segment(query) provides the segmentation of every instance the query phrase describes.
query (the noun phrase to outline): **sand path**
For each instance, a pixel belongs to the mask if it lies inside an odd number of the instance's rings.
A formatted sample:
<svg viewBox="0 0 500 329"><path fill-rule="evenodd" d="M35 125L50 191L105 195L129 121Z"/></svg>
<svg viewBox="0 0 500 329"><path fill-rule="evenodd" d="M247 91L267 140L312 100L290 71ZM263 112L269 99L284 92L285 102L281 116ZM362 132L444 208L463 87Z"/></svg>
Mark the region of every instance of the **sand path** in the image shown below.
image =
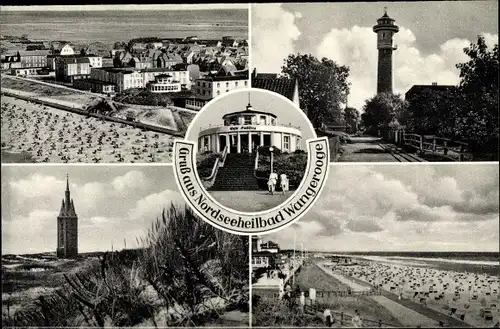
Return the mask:
<svg viewBox="0 0 500 329"><path fill-rule="evenodd" d="M437 327L439 323L419 313L393 301L384 296L370 296L370 298L374 300L387 309L402 325L409 326L414 326L417 324L422 327Z"/></svg>

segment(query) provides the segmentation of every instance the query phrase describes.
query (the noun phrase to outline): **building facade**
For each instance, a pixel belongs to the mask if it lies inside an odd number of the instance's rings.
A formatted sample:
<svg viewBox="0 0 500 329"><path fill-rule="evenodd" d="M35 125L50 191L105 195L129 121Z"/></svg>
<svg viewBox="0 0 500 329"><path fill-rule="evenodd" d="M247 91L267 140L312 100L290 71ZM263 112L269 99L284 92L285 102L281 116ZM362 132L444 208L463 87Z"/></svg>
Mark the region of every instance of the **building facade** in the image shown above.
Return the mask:
<svg viewBox="0 0 500 329"><path fill-rule="evenodd" d="M49 54L49 50L34 50L30 51L20 51L19 53L20 57L21 67L26 68L31 68L33 67L38 68L42 68L47 66L47 57Z"/></svg>
<svg viewBox="0 0 500 329"><path fill-rule="evenodd" d="M115 93L115 84L91 79L78 79L80 80L75 80L73 84L74 87L83 90L89 90L94 93L113 94Z"/></svg>
<svg viewBox="0 0 500 329"><path fill-rule="evenodd" d="M56 253L58 258L76 258L78 255L78 217L76 213L73 201L71 198L69 187L69 178L67 178L67 184L65 193L65 197L62 201L60 212L57 218L57 246Z"/></svg>
<svg viewBox="0 0 500 329"><path fill-rule="evenodd" d="M182 88L183 82L188 83L189 81L189 71L185 70L173 70L165 68L154 68L139 70L141 69L129 68L116 68L92 68L90 76L91 79L114 84L116 85L116 91L121 92L128 89L135 88L147 88L149 82L155 82L155 77L161 75L170 75L174 80L179 81Z"/></svg>
<svg viewBox="0 0 500 329"><path fill-rule="evenodd" d="M177 92L181 91L181 83L177 80L174 79L171 75L167 74L162 74L155 76L155 81L147 83L147 88L150 92L155 93L166 93Z"/></svg>
<svg viewBox="0 0 500 329"><path fill-rule="evenodd" d="M377 20L377 25L373 26L373 30L377 35L378 62L377 79L377 93L387 92L392 93L393 89L392 82L392 57L393 51L397 49L397 47L393 46L393 35L399 32L399 27L395 24L395 20L389 17L386 11L383 16Z"/></svg>
<svg viewBox="0 0 500 329"><path fill-rule="evenodd" d="M222 118L223 124L214 126L202 127L198 139L199 151L203 151L222 152L227 145L229 153L253 153L257 147L264 146L273 146L278 148L284 152L293 152L301 148L301 142L302 138L300 128L290 124L286 125L279 124L276 115L268 112L254 111L250 103L245 110L226 114Z"/></svg>
<svg viewBox="0 0 500 329"><path fill-rule="evenodd" d="M91 73L90 64L90 60L87 58L61 57L56 59L56 67L55 71L56 79L64 81L72 82L78 79L88 78Z"/></svg>
<svg viewBox="0 0 500 329"><path fill-rule="evenodd" d="M244 88L248 88L249 84L248 75L246 76L218 76L201 78L196 80L196 83L193 89L196 98L202 99L209 100L224 93L228 92L235 89Z"/></svg>

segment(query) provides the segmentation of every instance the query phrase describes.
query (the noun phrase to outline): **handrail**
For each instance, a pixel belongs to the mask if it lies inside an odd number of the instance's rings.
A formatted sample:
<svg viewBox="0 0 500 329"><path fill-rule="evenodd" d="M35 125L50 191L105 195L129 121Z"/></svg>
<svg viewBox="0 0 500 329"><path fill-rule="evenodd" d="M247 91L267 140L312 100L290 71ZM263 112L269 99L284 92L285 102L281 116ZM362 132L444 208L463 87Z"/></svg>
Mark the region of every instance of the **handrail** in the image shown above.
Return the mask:
<svg viewBox="0 0 500 329"><path fill-rule="evenodd" d="M220 167L223 167L227 154L228 148L227 144L222 152L222 156L217 158L212 169L212 170L211 174L207 177L205 178L201 178L205 181L207 181L212 182L213 178L214 180L216 176Z"/></svg>
<svg viewBox="0 0 500 329"><path fill-rule="evenodd" d="M258 168L259 160L259 153L258 148L256 148L255 153L256 153L254 165L254 170L255 172Z"/></svg>

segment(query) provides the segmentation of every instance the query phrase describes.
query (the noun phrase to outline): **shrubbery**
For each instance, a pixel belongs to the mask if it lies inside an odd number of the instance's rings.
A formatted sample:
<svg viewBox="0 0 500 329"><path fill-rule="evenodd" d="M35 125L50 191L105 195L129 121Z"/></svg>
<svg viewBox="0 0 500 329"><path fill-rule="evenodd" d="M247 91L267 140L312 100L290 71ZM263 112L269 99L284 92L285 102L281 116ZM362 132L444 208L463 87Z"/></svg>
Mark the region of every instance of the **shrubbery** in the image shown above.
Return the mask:
<svg viewBox="0 0 500 329"><path fill-rule="evenodd" d="M208 151L197 155L197 168L198 174L201 178L205 178L210 176L212 172L214 166L217 159L221 159L223 154L219 153L214 153L210 151Z"/></svg>
<svg viewBox="0 0 500 329"><path fill-rule="evenodd" d="M2 318L2 325L24 327L31 326L100 327L144 325L150 327L187 326L199 326L212 320L228 310L237 309L248 311L248 289L249 285L248 268L248 238L223 232L195 216L189 208L172 205L152 226L145 238L137 241L143 244L144 248L134 251L126 250L119 252L107 253L93 267L78 273L64 274L67 283L50 296L39 297L33 305L18 311L12 316Z"/></svg>
<svg viewBox="0 0 500 329"><path fill-rule="evenodd" d="M290 189L296 189L300 184L305 173L307 162L307 154L303 151L297 151L289 154L273 155L273 171L279 175L286 174L289 180ZM256 174L256 176L260 178L258 184L267 189L267 180L270 174L270 156L264 155L260 155L259 164ZM279 181L277 186L279 188Z"/></svg>

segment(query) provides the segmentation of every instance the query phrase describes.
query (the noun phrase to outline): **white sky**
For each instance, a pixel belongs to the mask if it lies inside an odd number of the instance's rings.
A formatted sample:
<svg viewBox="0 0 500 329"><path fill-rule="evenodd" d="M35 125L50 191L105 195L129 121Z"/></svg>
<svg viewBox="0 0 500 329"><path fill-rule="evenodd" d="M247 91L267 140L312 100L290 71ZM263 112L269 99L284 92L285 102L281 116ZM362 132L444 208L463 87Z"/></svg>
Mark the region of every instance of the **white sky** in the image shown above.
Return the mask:
<svg viewBox="0 0 500 329"><path fill-rule="evenodd" d="M136 239L143 237L152 223L172 201L183 202L174 180L172 166L103 166L94 164L81 166L48 165L22 166L2 166L2 254L15 253L31 253L55 251L56 243L56 219L58 215L66 186L66 173L69 174L71 196L79 219L79 251L83 252L111 250L112 244L115 250L124 248L124 238L127 244L127 248L138 247Z"/></svg>
<svg viewBox="0 0 500 329"><path fill-rule="evenodd" d="M314 208L299 221L279 232L265 236L264 240L272 240L280 244L280 248L293 248L295 236L299 249L302 243L307 250L325 251L499 251L499 172L498 163L481 163L444 164L420 164L336 165L331 165L327 183Z"/></svg>
<svg viewBox="0 0 500 329"><path fill-rule="evenodd" d="M395 19L400 31L394 36L394 43L399 46L393 55L393 83L395 92L404 94L412 85L437 83L456 85L459 81L459 72L454 65L469 59L463 52L464 48L477 41L477 35L484 35L488 44L498 43L498 1L433 1L427 2L411 1L406 2L355 2L263 4L252 4L252 63L260 73L280 72L283 61L289 54L311 54L319 58L326 57L350 68L349 80L352 84L348 104L360 110L367 99L372 97L376 92L377 61L376 34L371 30L377 19L383 15L384 7L388 6L388 15Z"/></svg>

